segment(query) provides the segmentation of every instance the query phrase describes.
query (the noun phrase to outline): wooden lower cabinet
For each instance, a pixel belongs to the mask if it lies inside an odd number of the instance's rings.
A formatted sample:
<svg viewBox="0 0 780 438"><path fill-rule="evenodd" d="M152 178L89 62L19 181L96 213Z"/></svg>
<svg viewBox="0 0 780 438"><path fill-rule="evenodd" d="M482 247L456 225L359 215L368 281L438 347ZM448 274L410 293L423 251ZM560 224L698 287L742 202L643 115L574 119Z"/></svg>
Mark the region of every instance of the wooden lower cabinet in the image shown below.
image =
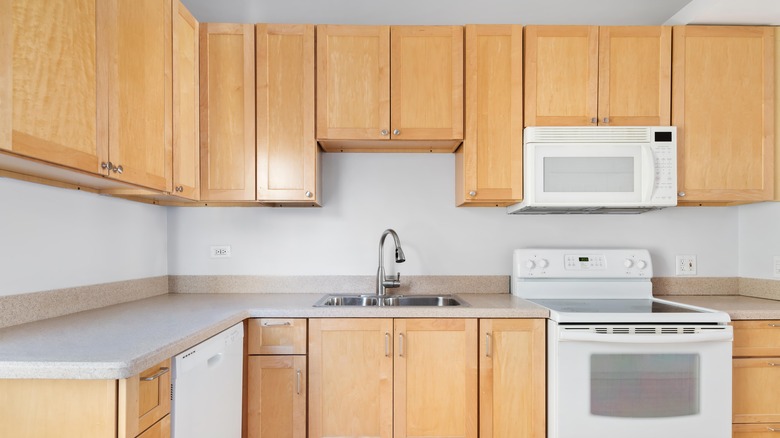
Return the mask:
<svg viewBox="0 0 780 438"><path fill-rule="evenodd" d="M83 380L67 379L57 380L35 379L0 379L0 436L19 438L105 438L109 437L126 438L153 438L170 436L170 359L127 379L115 380Z"/></svg>
<svg viewBox="0 0 780 438"><path fill-rule="evenodd" d="M249 393L247 404L247 438L306 438L306 379L307 373L305 356L251 356L248 360L247 380L249 387Z"/></svg>
<svg viewBox="0 0 780 438"><path fill-rule="evenodd" d="M775 437L780 430L780 320L752 320L750 321L734 321L733 366L732 385L733 399L732 405L733 421L733 438L752 438Z"/></svg>

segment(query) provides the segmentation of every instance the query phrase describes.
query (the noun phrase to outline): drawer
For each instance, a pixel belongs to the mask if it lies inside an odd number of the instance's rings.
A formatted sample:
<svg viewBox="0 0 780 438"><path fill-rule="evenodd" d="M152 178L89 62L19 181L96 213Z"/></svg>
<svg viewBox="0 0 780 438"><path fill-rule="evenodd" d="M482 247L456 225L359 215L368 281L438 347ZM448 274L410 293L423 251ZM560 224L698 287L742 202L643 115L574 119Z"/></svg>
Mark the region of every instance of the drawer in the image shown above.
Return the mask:
<svg viewBox="0 0 780 438"><path fill-rule="evenodd" d="M780 431L780 423L766 423L762 424L737 424L733 425L732 434L732 438L777 438Z"/></svg>
<svg viewBox="0 0 780 438"><path fill-rule="evenodd" d="M780 423L780 357L733 359L733 423L766 423L775 422Z"/></svg>
<svg viewBox="0 0 780 438"><path fill-rule="evenodd" d="M277 355L306 354L307 342L307 319L254 318L248 320L248 355Z"/></svg>
<svg viewBox="0 0 780 438"><path fill-rule="evenodd" d="M171 424L170 415L167 415L160 420L151 427L138 436L137 438L170 438L171 434Z"/></svg>
<svg viewBox="0 0 780 438"><path fill-rule="evenodd" d="M736 357L750 357L773 356L780 357L780 321L776 320L755 320L751 321L733 321L734 331L733 354Z"/></svg>
<svg viewBox="0 0 780 438"><path fill-rule="evenodd" d="M148 429L164 417L170 413L171 381L171 360L168 359L139 373L127 379L120 380L120 391L119 424L120 430L124 430L127 437L134 437Z"/></svg>

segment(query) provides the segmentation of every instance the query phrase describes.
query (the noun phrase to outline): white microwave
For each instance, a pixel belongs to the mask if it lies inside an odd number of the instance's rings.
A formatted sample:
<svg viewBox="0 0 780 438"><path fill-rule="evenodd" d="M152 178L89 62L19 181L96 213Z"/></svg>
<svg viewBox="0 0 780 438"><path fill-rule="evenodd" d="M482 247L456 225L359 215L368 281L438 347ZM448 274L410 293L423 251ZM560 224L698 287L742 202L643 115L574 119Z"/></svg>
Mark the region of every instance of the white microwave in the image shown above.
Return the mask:
<svg viewBox="0 0 780 438"><path fill-rule="evenodd" d="M509 214L630 213L638 213L677 205L677 127L527 127L524 131L524 161L523 168L524 198L522 202L508 207Z"/></svg>

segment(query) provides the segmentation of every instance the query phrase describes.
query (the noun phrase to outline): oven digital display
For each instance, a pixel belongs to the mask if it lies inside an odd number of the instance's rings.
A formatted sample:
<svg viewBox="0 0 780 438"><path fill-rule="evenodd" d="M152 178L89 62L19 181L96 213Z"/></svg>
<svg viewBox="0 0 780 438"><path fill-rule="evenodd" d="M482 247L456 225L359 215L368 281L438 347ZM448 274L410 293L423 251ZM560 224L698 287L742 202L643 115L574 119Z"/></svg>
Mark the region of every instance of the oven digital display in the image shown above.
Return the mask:
<svg viewBox="0 0 780 438"><path fill-rule="evenodd" d="M580 257L577 259L581 262L588 262L589 260L589 258L587 257Z"/></svg>
<svg viewBox="0 0 780 438"><path fill-rule="evenodd" d="M606 270L606 259L605 255L593 254L585 256L580 254L567 254L564 258L564 268L567 270L579 271L594 270Z"/></svg>

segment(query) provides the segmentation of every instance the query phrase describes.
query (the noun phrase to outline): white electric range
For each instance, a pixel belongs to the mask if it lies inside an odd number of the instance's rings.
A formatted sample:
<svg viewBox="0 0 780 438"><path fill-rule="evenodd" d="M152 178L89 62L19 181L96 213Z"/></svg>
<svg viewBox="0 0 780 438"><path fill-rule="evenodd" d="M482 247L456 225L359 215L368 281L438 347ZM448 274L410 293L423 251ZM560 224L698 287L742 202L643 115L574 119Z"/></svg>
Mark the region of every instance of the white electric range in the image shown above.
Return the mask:
<svg viewBox="0 0 780 438"><path fill-rule="evenodd" d="M661 300L652 296L652 262L649 252L643 249L519 249L514 252L512 286L513 294L548 308L551 312L547 330L548 368L548 404L547 421L549 438L622 438L689 437L731 438L731 345L733 333L728 313Z"/></svg>

